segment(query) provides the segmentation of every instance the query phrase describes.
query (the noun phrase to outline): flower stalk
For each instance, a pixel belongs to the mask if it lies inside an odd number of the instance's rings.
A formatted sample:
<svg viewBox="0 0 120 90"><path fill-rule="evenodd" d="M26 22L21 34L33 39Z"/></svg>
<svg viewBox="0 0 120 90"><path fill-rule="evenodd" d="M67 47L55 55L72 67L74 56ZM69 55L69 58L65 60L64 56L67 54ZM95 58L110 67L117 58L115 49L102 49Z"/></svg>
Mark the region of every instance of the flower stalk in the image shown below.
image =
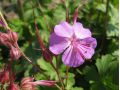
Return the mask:
<svg viewBox="0 0 120 90"><path fill-rule="evenodd" d="M8 25L1 12L0 10L0 20L3 22L4 26L3 27L7 29L5 30L9 30L10 29Z"/></svg>
<svg viewBox="0 0 120 90"><path fill-rule="evenodd" d="M66 75L65 84L67 88L67 84L69 72L69 68L70 67L66 66Z"/></svg>
<svg viewBox="0 0 120 90"><path fill-rule="evenodd" d="M44 44L39 34L39 32L38 32L38 28L35 21L35 27L36 27L36 35L43 54L44 54L45 50L47 55L44 57L45 60L49 61L54 70L54 69L58 77L60 83L61 83L61 86L62 86L62 90L64 90L64 85L59 73L59 72L54 65L52 61L52 58L50 54L46 49ZM46 56L48 56L46 57ZM43 56L44 56L44 55Z"/></svg>

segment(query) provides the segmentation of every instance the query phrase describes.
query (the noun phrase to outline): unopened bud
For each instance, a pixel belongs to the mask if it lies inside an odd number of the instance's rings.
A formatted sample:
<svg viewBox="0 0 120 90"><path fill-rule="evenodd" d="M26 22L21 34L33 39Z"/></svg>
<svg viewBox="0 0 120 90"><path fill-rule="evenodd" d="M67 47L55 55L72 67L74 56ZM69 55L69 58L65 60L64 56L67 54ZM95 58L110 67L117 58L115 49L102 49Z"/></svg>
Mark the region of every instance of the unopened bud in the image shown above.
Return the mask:
<svg viewBox="0 0 120 90"><path fill-rule="evenodd" d="M5 71L0 72L0 83L3 84L9 81L9 71L7 70L3 70Z"/></svg>
<svg viewBox="0 0 120 90"><path fill-rule="evenodd" d="M37 81L31 83L30 81L31 84L37 86L38 85L45 86L49 86L50 87L55 85L56 83L56 81L46 80L41 80Z"/></svg>
<svg viewBox="0 0 120 90"><path fill-rule="evenodd" d="M49 51L45 49L46 50L42 50L43 56L43 57L47 62L52 61L52 55Z"/></svg>
<svg viewBox="0 0 120 90"><path fill-rule="evenodd" d="M47 62L48 60L48 62L52 60L52 56L48 50L47 50L41 37L40 37L38 28L35 22L36 34L36 36L39 44L42 51L43 57Z"/></svg>
<svg viewBox="0 0 120 90"><path fill-rule="evenodd" d="M10 42L14 44L14 43L18 41L18 34L17 33L10 30L9 29L8 34Z"/></svg>
<svg viewBox="0 0 120 90"><path fill-rule="evenodd" d="M21 57L21 53L19 49L12 46L10 52L10 58L13 60L17 60Z"/></svg>
<svg viewBox="0 0 120 90"><path fill-rule="evenodd" d="M0 32L0 44L5 45L5 46L10 47L10 45L11 45L9 41L9 37L8 34Z"/></svg>
<svg viewBox="0 0 120 90"><path fill-rule="evenodd" d="M35 86L41 85L42 86L54 86L56 83L56 81L48 80L44 80L34 81L33 82L34 78L28 77L24 78L23 78L21 82L21 86L22 90L35 90Z"/></svg>
<svg viewBox="0 0 120 90"><path fill-rule="evenodd" d="M31 84L28 82L33 82L34 78L28 77L24 78L23 78L21 82L21 89L24 90L35 90L35 87Z"/></svg>
<svg viewBox="0 0 120 90"><path fill-rule="evenodd" d="M7 88L7 90L20 90L18 85L13 83L9 84L9 86Z"/></svg>

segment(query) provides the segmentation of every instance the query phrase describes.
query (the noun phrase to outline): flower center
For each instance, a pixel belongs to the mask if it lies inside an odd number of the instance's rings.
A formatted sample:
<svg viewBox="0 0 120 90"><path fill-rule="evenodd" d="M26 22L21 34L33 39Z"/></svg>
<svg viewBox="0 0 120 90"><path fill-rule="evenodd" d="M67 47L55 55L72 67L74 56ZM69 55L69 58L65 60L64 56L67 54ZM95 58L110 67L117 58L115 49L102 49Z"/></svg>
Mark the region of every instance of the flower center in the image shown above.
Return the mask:
<svg viewBox="0 0 120 90"><path fill-rule="evenodd" d="M78 42L77 38L73 35L71 39L70 37L71 45L74 47L76 47L78 43Z"/></svg>

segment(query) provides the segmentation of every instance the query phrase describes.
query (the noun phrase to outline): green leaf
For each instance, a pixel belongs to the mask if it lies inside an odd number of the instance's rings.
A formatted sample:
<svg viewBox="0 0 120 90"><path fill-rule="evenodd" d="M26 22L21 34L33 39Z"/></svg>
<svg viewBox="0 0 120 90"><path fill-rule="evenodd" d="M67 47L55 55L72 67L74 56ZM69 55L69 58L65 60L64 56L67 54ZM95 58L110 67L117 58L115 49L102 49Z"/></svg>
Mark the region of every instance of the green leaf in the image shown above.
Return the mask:
<svg viewBox="0 0 120 90"><path fill-rule="evenodd" d="M96 66L90 66L92 67L86 66L83 70L83 74L84 74L86 79L91 82L94 81L98 81L99 79L99 75L95 67Z"/></svg>
<svg viewBox="0 0 120 90"><path fill-rule="evenodd" d="M106 54L108 55L104 55L100 58L102 59L97 59L96 64L98 71L100 75L100 79L102 83L106 86L107 90L113 90L113 88L113 87L118 88L118 81L119 83L118 79L119 75L118 77L119 73L118 75L119 67L119 63L117 58L115 58L119 56L113 56L115 55ZM115 89L114 90L118 90L116 89ZM116 51L115 52L116 54Z"/></svg>
<svg viewBox="0 0 120 90"><path fill-rule="evenodd" d="M105 4L98 4L96 8L98 10L103 11L101 12L106 12L106 8Z"/></svg>
<svg viewBox="0 0 120 90"><path fill-rule="evenodd" d="M118 64L118 60L117 60L112 56L109 54L107 55L105 55L100 58L102 59L97 59L96 64L96 65L98 69L99 74L104 77L107 73L108 75L108 71L110 74L109 70L113 69L111 68L117 65ZM112 66L112 67L110 66L114 63L116 64Z"/></svg>
<svg viewBox="0 0 120 90"><path fill-rule="evenodd" d="M52 67L49 62L47 62L42 58L41 58L37 60L38 66L39 64L41 68L44 69L46 74L49 75L51 80L58 80L58 78L56 74L56 73ZM56 60L52 60L54 61ZM54 62L54 63L55 63L56 62Z"/></svg>
<svg viewBox="0 0 120 90"><path fill-rule="evenodd" d="M65 18L66 14L65 13L65 8L64 10L61 6L58 6L55 10L53 14L54 20L53 18L54 22L53 20L54 24L57 24L61 22L61 21L65 21L66 16Z"/></svg>
<svg viewBox="0 0 120 90"><path fill-rule="evenodd" d="M11 20L11 22L9 24L10 28L14 31L18 33L19 33L19 38L22 39L23 39L23 25L24 25L23 21L22 21L19 19L15 19Z"/></svg>
<svg viewBox="0 0 120 90"><path fill-rule="evenodd" d="M83 88L79 87L75 87L70 90L85 90Z"/></svg>
<svg viewBox="0 0 120 90"><path fill-rule="evenodd" d="M68 73L68 77L67 84L67 90L71 90L71 89L75 83L74 76L76 76L72 73Z"/></svg>
<svg viewBox="0 0 120 90"><path fill-rule="evenodd" d="M90 90L106 90L105 86L100 82L96 82L92 84L91 85Z"/></svg>
<svg viewBox="0 0 120 90"><path fill-rule="evenodd" d="M108 37L115 36L117 36L118 38L119 33L118 35L119 31L119 20L118 22L119 16L118 9L116 8L110 3L109 13L108 13L110 17L110 19L108 23L108 27L107 34Z"/></svg>

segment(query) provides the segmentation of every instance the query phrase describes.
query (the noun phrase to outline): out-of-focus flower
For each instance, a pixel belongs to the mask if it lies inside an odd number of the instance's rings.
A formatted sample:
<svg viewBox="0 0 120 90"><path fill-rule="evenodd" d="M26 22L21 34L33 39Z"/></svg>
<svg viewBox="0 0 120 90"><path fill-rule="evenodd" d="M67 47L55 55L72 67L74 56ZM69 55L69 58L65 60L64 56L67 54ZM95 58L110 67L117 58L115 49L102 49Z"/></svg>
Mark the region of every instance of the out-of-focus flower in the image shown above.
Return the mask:
<svg viewBox="0 0 120 90"><path fill-rule="evenodd" d="M23 78L21 82L21 89L24 90L35 90L35 86L29 83L29 82L33 82L34 78L28 77L24 78Z"/></svg>
<svg viewBox="0 0 120 90"><path fill-rule="evenodd" d="M7 90L20 90L18 85L14 83L13 83L9 84L9 86L7 88Z"/></svg>
<svg viewBox="0 0 120 90"><path fill-rule="evenodd" d="M25 78L23 78L21 82L21 86L22 90L35 90L35 86L41 85L42 86L54 86L56 82L57 81L45 80L34 81L34 78L28 77Z"/></svg>
<svg viewBox="0 0 120 90"><path fill-rule="evenodd" d="M9 30L7 34L8 34L9 38L9 41L14 44L15 43L17 43L18 39L18 34L17 33L10 30Z"/></svg>
<svg viewBox="0 0 120 90"><path fill-rule="evenodd" d="M8 47L12 46L11 45L10 41L9 43L9 38L8 34L0 32L0 44L4 45Z"/></svg>
<svg viewBox="0 0 120 90"><path fill-rule="evenodd" d="M21 57L21 53L19 49L12 46L11 47L10 52L10 56L12 60L17 60Z"/></svg>
<svg viewBox="0 0 120 90"><path fill-rule="evenodd" d="M28 83L32 83L30 84L37 86L35 85L47 86L54 86L56 83L56 81L43 80L38 80L40 81L30 82Z"/></svg>
<svg viewBox="0 0 120 90"><path fill-rule="evenodd" d="M0 44L7 46L10 50L10 56L12 60L18 60L20 58L21 54L20 50L19 50L17 45L18 37L17 33L10 30L8 30L7 33L4 33L0 32Z"/></svg>
<svg viewBox="0 0 120 90"><path fill-rule="evenodd" d="M92 37L90 30L86 28L84 28L82 24L78 22L74 22L74 23L75 24L71 25L67 22L63 22L58 25L56 25L54 29L54 34L53 32L50 38L50 45L49 50L53 53L57 55L63 53L62 58L63 63L68 66L73 67L77 67L84 63L84 60L87 59L91 59L94 53L94 49L95 49L97 44L96 39Z"/></svg>
<svg viewBox="0 0 120 90"><path fill-rule="evenodd" d="M8 47L9 48L12 46L16 46L17 40L18 42L18 37L17 33L10 30L8 30L7 33L4 33L0 32L0 43Z"/></svg>
<svg viewBox="0 0 120 90"><path fill-rule="evenodd" d="M6 66L2 72L0 72L0 83L3 84L9 81L9 70Z"/></svg>
<svg viewBox="0 0 120 90"><path fill-rule="evenodd" d="M17 44L18 37L17 33L14 32L10 30L6 33L4 33L0 32L0 44L2 44L8 47L9 48L12 46L10 45L15 46L16 42Z"/></svg>

